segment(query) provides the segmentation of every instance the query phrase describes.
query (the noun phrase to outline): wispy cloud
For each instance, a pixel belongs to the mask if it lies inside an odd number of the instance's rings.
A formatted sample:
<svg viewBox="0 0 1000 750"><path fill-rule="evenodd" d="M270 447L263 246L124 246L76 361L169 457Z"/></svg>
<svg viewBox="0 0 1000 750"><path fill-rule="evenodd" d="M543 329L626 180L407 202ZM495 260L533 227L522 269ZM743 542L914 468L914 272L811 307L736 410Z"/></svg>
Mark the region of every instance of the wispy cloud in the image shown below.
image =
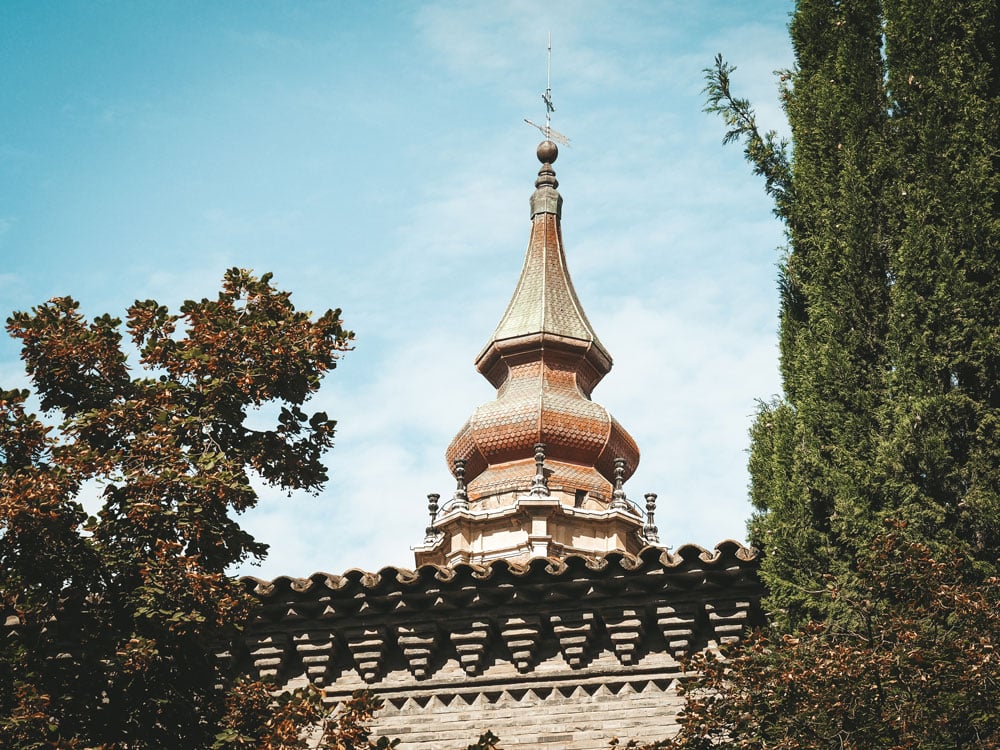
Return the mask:
<svg viewBox="0 0 1000 750"><path fill-rule="evenodd" d="M745 435L755 399L777 391L775 248L783 241L767 199L736 148L722 149L723 125L702 112L702 70L720 50L737 66L736 87L756 103L762 126L782 123L771 70L791 63L781 8L770 4L572 1L487 3L434 0L414 6L263 6L251 14L218 13L192 37L190 16L179 8L161 30L167 66L145 69L137 51L110 66L104 46L89 43L91 70L104 72L90 89L60 70L68 85L50 87L46 56L32 60L22 93L38 97L0 147L0 167L17 176L4 200L0 242L19 238L18 264L5 267L0 290L8 305L35 303L57 291L79 296L87 313L120 312L135 298L155 298L175 309L183 299L215 295L224 269L236 265L271 272L301 310L340 306L359 339L311 405L339 420L329 486L321 497L286 497L262 486L261 506L243 519L273 550L263 576L411 563L410 547L423 537L428 491L448 495L454 485L442 456L451 437L477 405L495 394L471 363L502 314L520 269L529 227L527 203L538 166L532 153L537 137L520 118L542 119L546 30L553 30L554 124L575 140L556 165L564 198L564 230L569 266L585 309L617 364L594 394L638 439L644 458L627 491L637 501L646 490L659 492L661 537L670 545L742 536L746 507ZM14 345L0 343L0 376L7 384L24 382ZM49 115L66 101L71 127L52 127ZM105 38L106 27L96 21L80 39ZM192 56L174 60L173 50L191 48ZM121 73L146 69L140 81Z"/></svg>
<svg viewBox="0 0 1000 750"><path fill-rule="evenodd" d="M666 543L698 542L708 547L725 537L742 538L748 512L744 450L754 399L776 390L774 310L743 278L749 271L736 246L724 271L716 258L708 268L695 261L675 263L676 276L642 274L657 253L692 253L699 220L673 211L655 222L657 196L651 193L636 210L650 221L634 228L605 219L595 236L573 223L565 230L581 241L569 246L570 264L595 327L616 358L616 366L594 394L638 440L644 458L628 489L636 502L646 490L661 494L660 524ZM493 328L514 285L529 226L524 215L497 220L489 214L433 197L414 205L406 231L431 244L439 231L463 237L444 253L417 256L411 272L453 262L468 240L473 255L483 246L515 257L501 276L478 273L462 278L465 285L488 293L489 299L462 310L427 298L419 303L420 319L411 327L403 309L383 311L402 325L377 356L353 352L316 403L341 419L337 445L330 459L334 480L322 499L295 506L302 531L281 539L270 533L272 556L256 574L274 576L301 562L301 546L325 530L341 542L325 553L324 563L333 573L345 566L378 567L387 563L410 565L409 547L419 542L426 515L424 495L432 490L447 496L452 481L442 460L445 446L476 405L496 395L470 364ZM719 242L747 241L754 233L753 221L739 216L728 222ZM622 287L599 284L609 265L631 266L631 281ZM770 286L770 260L757 258L758 271ZM251 513L253 527L265 530L271 526ZM276 510L272 500L264 500L263 519ZM459 184L456 195L476 194L476 189ZM508 187L502 186L497 200L507 200ZM761 238L775 235L771 224ZM494 249L495 234L504 238Z"/></svg>

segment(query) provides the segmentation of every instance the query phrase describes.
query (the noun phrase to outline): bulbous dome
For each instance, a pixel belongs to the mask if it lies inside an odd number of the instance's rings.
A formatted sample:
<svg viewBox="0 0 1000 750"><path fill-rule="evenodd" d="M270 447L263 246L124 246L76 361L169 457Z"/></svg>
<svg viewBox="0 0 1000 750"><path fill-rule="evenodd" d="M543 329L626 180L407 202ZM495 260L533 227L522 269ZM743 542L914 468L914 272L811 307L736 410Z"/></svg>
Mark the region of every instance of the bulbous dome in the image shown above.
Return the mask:
<svg viewBox="0 0 1000 750"><path fill-rule="evenodd" d="M549 488L563 490L600 507L610 502L616 458L625 460L624 480L634 472L640 455L634 440L602 406L590 400L592 389L611 369L612 359L594 332L580 304L568 273L561 235L561 203L552 163L559 152L549 140L538 146L538 157L542 164L531 201L532 226L524 265L512 298L494 334L476 360L477 369L498 389L497 399L479 406L446 450L449 463L463 459L470 501L488 506L510 504L513 495L531 486L535 463L535 445L545 444L545 466Z"/></svg>

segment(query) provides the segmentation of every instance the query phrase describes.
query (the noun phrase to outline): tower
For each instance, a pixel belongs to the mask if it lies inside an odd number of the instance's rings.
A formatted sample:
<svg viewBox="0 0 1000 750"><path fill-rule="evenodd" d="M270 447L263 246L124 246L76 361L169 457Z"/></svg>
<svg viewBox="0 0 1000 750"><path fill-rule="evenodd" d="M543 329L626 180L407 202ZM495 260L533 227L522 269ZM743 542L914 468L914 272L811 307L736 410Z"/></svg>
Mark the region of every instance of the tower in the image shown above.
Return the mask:
<svg viewBox="0 0 1000 750"><path fill-rule="evenodd" d="M500 558L563 557L569 554L603 555L613 551L636 553L645 545L641 513L625 496L623 483L632 475L640 459L636 442L605 408L591 399L592 390L611 369L613 360L588 321L569 276L561 228L562 201L553 165L558 156L558 146L547 138L536 150L541 165L530 200L531 228L523 268L511 299L497 327L475 361L476 368L497 390L497 398L478 407L449 445L446 455L457 482L456 492L438 516L434 511L423 546L415 548L416 564L481 563Z"/></svg>
<svg viewBox="0 0 1000 750"><path fill-rule="evenodd" d="M372 688L385 702L374 731L401 739L405 750L435 750L466 745L490 727L509 749L589 750L606 745L613 736L654 741L675 734L683 700L676 690L689 676L682 659L695 651L739 640L745 628L762 622L757 553L729 540L710 551L689 544L672 551L659 547L653 517L656 495L646 495L646 521L625 495L623 484L638 464L639 450L630 435L590 396L596 384L611 370L611 358L585 316L567 271L560 226L562 201L555 176L556 145L547 139L537 148L541 167L531 200L531 229L524 265L509 305L475 365L497 390L497 397L476 409L446 450L458 486L439 514L439 495L429 495L431 520L413 570L388 566L374 573L353 569L340 576L317 572L308 578L243 579L260 604L246 630L244 649L235 657L243 669L288 687L313 684L330 704L340 703L359 689Z"/></svg>
<svg viewBox="0 0 1000 750"><path fill-rule="evenodd" d="M551 89L545 89L546 126L535 125L546 137L536 151L541 164L530 201L530 232L524 264L510 302L474 365L497 391L496 398L477 407L446 449L457 487L439 513L439 494L428 495L430 521L413 570L387 566L374 573L353 569L340 576L316 573L306 579L244 580L261 605L246 630L243 668L288 686L312 683L329 703L339 703L360 688L373 688L386 702L374 728L410 750L460 747L491 727L510 749L592 750L617 737L656 740L674 734L683 700L676 689L689 677L682 659L693 652L738 640L746 627L762 622L757 554L736 542L724 540L711 551L689 544L670 551L660 546L654 520L655 494L646 495L646 519L625 495L624 483L636 469L640 453L634 440L591 395L613 362L586 317L568 272L561 228L562 201L553 165L566 138L550 129Z"/></svg>

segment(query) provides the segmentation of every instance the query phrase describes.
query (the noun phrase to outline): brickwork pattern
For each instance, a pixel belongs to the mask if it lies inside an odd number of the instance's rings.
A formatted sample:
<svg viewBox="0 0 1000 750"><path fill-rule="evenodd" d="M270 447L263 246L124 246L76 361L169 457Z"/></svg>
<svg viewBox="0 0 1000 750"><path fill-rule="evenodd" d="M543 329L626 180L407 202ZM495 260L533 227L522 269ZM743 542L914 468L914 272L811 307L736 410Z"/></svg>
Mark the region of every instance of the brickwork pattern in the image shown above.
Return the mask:
<svg viewBox="0 0 1000 750"><path fill-rule="evenodd" d="M582 686L543 687L522 689L507 689L464 695L457 693L421 698L401 697L387 700L375 726L377 733L401 739L399 750L461 750L488 729L501 738L501 747L507 750L606 750L612 737L650 741L672 736L677 730L676 717L683 704L676 691L677 679L664 678L626 681L610 679Z"/></svg>

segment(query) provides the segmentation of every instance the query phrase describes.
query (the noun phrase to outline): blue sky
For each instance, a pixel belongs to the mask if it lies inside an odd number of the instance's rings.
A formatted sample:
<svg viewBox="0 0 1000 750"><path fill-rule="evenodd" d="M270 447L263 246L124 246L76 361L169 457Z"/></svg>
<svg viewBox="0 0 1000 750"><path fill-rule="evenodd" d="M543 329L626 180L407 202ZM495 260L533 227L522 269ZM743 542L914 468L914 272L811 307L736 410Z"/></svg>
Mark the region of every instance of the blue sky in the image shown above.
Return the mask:
<svg viewBox="0 0 1000 750"><path fill-rule="evenodd" d="M0 11L0 313L29 308L59 294L75 296L87 314L120 313L135 299L154 298L169 306L215 294L224 270L234 265L272 272L301 310L340 308L358 340L314 402L339 420L337 445L329 457L332 479L322 496L285 496L262 487L262 502L243 522L273 549L265 565L243 571L263 577L410 564L426 523L426 493L453 490L443 453L452 435L492 390L471 365L512 294L526 247L538 135L522 119L544 120L546 33L552 31L553 126L573 139L555 164L564 203L563 230L570 269L584 308L616 365L594 394L638 440L643 460L626 489L632 499L657 491L660 538L668 546L743 538L747 516L746 435L755 401L778 392L776 265L784 239L766 196L736 147L722 147L723 123L703 111L703 72L719 51L737 66L735 88L755 103L763 125L784 131L773 72L793 62L786 28L791 2L182 2L49 2L6 0ZM0 336L0 386L27 386L14 340Z"/></svg>

